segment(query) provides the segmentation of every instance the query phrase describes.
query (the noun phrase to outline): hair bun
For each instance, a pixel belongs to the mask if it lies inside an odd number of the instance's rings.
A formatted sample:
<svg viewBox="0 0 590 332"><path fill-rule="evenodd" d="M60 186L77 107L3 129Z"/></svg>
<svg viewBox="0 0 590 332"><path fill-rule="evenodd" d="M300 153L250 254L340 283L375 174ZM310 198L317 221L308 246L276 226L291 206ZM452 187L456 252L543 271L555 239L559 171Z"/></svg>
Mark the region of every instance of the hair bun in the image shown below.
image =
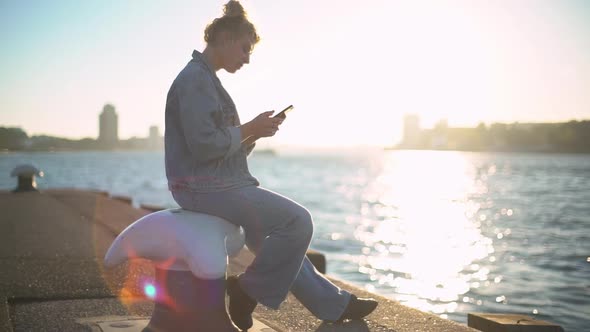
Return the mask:
<svg viewBox="0 0 590 332"><path fill-rule="evenodd" d="M222 40L220 38L229 38L236 40L247 34L255 45L260 39L253 24L248 20L246 12L240 2L235 0L230 0L224 5L223 16L214 19L211 23L206 26L204 33L204 40L209 44L215 44ZM221 36L222 31L230 34L229 35Z"/></svg>
<svg viewBox="0 0 590 332"><path fill-rule="evenodd" d="M224 16L232 17L237 16L246 16L246 13L243 7L239 2L239 1L234 0L230 0L227 4L224 5Z"/></svg>

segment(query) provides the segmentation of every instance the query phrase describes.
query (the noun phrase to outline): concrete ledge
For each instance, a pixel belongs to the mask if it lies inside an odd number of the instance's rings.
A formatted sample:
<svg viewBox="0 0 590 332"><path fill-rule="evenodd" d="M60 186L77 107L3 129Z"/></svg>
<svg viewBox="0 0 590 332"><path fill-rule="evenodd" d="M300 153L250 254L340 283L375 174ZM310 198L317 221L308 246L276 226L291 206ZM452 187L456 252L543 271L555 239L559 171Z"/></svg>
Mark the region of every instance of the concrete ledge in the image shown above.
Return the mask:
<svg viewBox="0 0 590 332"><path fill-rule="evenodd" d="M125 196L120 196L116 195L118 196L111 196L111 199L117 200L131 205L133 203L133 199L131 197Z"/></svg>
<svg viewBox="0 0 590 332"><path fill-rule="evenodd" d="M103 196L104 197L108 197L109 195L110 194L106 191L98 190L89 190L89 192L91 192L97 195Z"/></svg>
<svg viewBox="0 0 590 332"><path fill-rule="evenodd" d="M325 274L326 274L327 269L327 265L325 255L317 251L311 249L307 251L306 255L307 257L313 265L320 273Z"/></svg>
<svg viewBox="0 0 590 332"><path fill-rule="evenodd" d="M155 212L160 211L165 209L166 208L157 205L145 204L140 204L140 208L151 212Z"/></svg>
<svg viewBox="0 0 590 332"><path fill-rule="evenodd" d="M468 313L468 326L484 332L564 332L563 328L557 325L544 321L535 319L529 316L517 314L498 314L476 313Z"/></svg>

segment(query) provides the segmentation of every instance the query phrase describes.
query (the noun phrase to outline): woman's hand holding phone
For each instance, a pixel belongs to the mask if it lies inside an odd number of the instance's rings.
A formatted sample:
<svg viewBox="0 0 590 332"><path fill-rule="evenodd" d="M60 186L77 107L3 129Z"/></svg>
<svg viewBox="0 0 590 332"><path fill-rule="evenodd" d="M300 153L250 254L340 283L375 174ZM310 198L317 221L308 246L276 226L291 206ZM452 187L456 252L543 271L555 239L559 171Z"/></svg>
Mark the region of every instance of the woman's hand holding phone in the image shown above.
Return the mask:
<svg viewBox="0 0 590 332"><path fill-rule="evenodd" d="M242 130L242 141L251 136L253 136L258 138L263 137L269 137L273 136L278 130L278 126L282 123L283 119L270 116L275 112L273 111L268 111L260 114L251 121L246 123L240 127Z"/></svg>
<svg viewBox="0 0 590 332"><path fill-rule="evenodd" d="M242 141L244 141L250 137L258 138L265 137L270 137L274 136L279 129L279 125L283 122L286 117L286 113L293 109L293 105L289 105L289 106L274 116L272 118L271 116L275 111L270 111L261 113L257 117L241 126L242 134Z"/></svg>

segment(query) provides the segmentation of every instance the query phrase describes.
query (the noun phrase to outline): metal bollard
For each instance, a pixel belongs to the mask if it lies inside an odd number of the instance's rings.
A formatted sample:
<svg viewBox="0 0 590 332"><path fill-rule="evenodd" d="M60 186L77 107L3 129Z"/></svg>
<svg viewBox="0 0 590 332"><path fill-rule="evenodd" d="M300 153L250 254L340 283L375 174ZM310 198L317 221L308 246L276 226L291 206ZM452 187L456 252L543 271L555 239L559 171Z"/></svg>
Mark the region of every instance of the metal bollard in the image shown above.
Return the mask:
<svg viewBox="0 0 590 332"><path fill-rule="evenodd" d="M240 331L231 321L226 310L225 301L225 277L211 280L197 278L189 271L179 271L156 268L155 281L156 285L155 306L150 322L142 332L179 331L205 331L236 332Z"/></svg>
<svg viewBox="0 0 590 332"><path fill-rule="evenodd" d="M38 169L34 166L29 164L23 164L14 168L10 175L13 177L18 177L18 182L17 187L12 191L15 193L24 192L28 192L37 191L35 177L36 175L41 177L44 175L43 172Z"/></svg>

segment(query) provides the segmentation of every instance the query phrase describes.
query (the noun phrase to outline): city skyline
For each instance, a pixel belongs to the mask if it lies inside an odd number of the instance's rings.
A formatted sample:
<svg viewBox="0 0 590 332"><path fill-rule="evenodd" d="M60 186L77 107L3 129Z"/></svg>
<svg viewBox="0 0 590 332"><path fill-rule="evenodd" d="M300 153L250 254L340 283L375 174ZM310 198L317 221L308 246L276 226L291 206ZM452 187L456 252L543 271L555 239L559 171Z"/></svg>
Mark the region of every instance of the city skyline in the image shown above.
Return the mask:
<svg viewBox="0 0 590 332"><path fill-rule="evenodd" d="M516 152L589 153L588 147L586 143L590 137L590 120L549 123L480 123L475 127L450 127L446 119L441 119L431 128L422 127L419 115L406 113L403 118L403 130L401 140L381 147L386 149L437 150ZM148 136L135 136L125 139L118 138L118 115L113 104L105 104L98 116L99 135L95 138L87 137L77 140L59 136L37 135L29 135L19 127L0 127L0 150L29 150L33 151L54 150L151 150L164 149L164 136L160 134L159 127L155 125L150 126ZM271 151L267 145L257 147L259 151Z"/></svg>
<svg viewBox="0 0 590 332"><path fill-rule="evenodd" d="M537 1L478 3L467 1L373 1L363 4L303 1L295 3L279 1L270 6L253 1L242 2L263 39L253 52L251 63L234 75L219 71L218 75L238 106L242 122L249 121L261 112L294 103L295 109L275 137L259 141L263 145L312 145L316 146L371 145L389 145L401 139L403 114L418 114L424 127L431 127L442 118L454 127L474 127L480 122L561 122L590 119L590 63L590 4L583 1ZM6 46L0 58L0 126L22 128L33 136L43 134L77 139L98 136L94 113L106 103L116 105L119 112L119 137L124 138L145 136L145 128L155 124L164 129L165 97L172 80L189 59L193 49L203 50L202 32L207 23L220 14L224 1L201 3L174 1L164 6L155 2L138 5L113 1L96 4L40 1L35 7L15 3L0 5L0 38Z"/></svg>
<svg viewBox="0 0 590 332"><path fill-rule="evenodd" d="M97 117L98 131L98 135L94 137L85 137L78 139L73 139L59 135L38 135L34 134L30 135L20 127L5 127L0 125L0 151L67 151L76 150L81 151L104 150L162 150L164 147L164 137L160 133L159 127L156 124L149 127L147 136L135 136L128 138L119 138L118 133L119 129L118 116L115 105L109 104L105 104Z"/></svg>
<svg viewBox="0 0 590 332"><path fill-rule="evenodd" d="M99 116L99 135L95 140L104 147L113 148L117 147L122 142L126 140L130 140L142 138L143 136L139 137L135 136L125 139L120 139L118 133L119 129L118 114L114 105L110 104L105 104ZM147 146L153 147L163 147L163 136L160 134L158 125L151 125L148 130L148 134L145 138Z"/></svg>

